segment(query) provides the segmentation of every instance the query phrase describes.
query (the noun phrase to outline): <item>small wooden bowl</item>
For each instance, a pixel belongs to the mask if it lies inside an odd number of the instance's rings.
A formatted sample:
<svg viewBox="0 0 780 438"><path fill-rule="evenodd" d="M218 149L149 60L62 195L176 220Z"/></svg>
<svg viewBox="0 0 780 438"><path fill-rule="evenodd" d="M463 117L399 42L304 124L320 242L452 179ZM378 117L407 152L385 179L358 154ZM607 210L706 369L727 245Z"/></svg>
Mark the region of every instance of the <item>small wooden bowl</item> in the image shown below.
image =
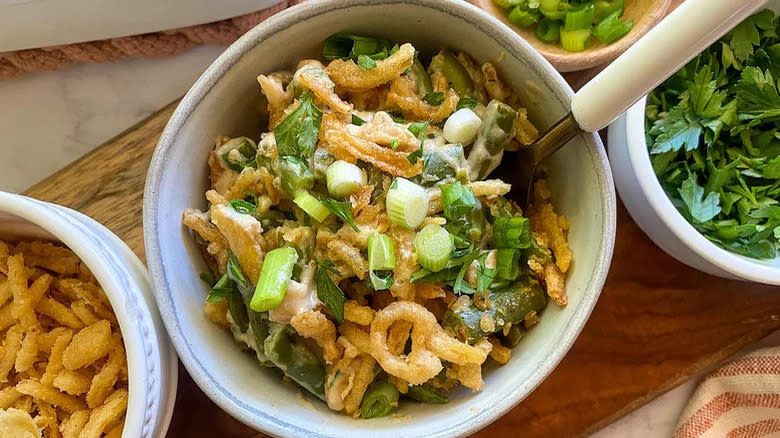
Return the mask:
<svg viewBox="0 0 780 438"><path fill-rule="evenodd" d="M469 0L474 4L502 21L530 44L552 64L558 71L565 72L583 70L611 62L632 45L647 32L665 16L672 0L626 0L626 9L621 19L634 19L634 25L631 31L621 39L610 45L606 45L592 36L589 48L581 52L568 52L562 49L559 45L546 43L538 39L535 34L535 28L524 29L510 23L507 18L507 12L495 4L493 0Z"/></svg>

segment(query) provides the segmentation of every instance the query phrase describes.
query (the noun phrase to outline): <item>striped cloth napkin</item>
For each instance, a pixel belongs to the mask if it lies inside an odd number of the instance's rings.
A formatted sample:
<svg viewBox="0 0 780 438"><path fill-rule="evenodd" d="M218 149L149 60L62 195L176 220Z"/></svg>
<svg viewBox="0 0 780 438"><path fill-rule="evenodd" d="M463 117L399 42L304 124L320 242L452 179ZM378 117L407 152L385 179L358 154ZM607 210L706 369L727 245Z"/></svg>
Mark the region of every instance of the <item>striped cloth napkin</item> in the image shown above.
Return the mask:
<svg viewBox="0 0 780 438"><path fill-rule="evenodd" d="M680 419L679 425L674 435L675 438L731 438L780 437L780 346L757 350L729 363L705 377L689 402Z"/></svg>

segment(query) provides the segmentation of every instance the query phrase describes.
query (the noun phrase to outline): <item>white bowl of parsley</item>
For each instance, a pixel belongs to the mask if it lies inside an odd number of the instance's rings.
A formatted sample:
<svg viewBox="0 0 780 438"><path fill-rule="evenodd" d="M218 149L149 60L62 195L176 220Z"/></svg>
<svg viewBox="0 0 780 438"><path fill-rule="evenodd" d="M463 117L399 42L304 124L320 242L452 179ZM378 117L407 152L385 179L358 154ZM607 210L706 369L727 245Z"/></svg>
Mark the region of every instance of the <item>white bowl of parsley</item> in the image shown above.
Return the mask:
<svg viewBox="0 0 780 438"><path fill-rule="evenodd" d="M780 286L780 113L780 21L776 13L780 10L780 0L772 0L766 9L749 18L663 83L610 127L609 137L612 142L609 153L618 190L632 217L657 245L683 263L710 274Z"/></svg>

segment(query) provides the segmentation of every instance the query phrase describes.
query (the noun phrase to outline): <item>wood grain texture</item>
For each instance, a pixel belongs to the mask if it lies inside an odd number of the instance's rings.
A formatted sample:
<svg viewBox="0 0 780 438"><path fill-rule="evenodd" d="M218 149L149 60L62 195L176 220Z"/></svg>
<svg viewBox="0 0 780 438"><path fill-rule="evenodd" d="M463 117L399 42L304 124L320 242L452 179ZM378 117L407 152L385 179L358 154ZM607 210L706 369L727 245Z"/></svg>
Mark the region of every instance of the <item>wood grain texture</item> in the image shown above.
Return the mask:
<svg viewBox="0 0 780 438"><path fill-rule="evenodd" d="M644 235L621 206L618 212L618 235L610 275L593 314L572 349L548 379L523 402L491 426L474 436L482 438L522 435L527 438L574 436L584 435L618 418L702 371L712 368L722 360L780 327L780 289L711 277L684 266L665 254ZM26 191L26 195L74 208L98 220L118 235L143 259L142 196L147 169L156 143L175 106L174 102L85 156ZM233 438L264 437L225 414L199 390L181 366L176 409L168 436L178 438L224 437ZM596 69L567 75L567 79L576 89L596 74Z"/></svg>
<svg viewBox="0 0 780 438"><path fill-rule="evenodd" d="M618 235L610 275L593 314L573 348L547 380L528 398L501 419L480 433L476 437L510 436L522 429L524 437L577 436L596 429L645 403L780 327L780 289L716 278L688 268L665 254L646 237L621 206L618 215ZM25 192L29 196L74 208L94 218L111 229L143 259L142 220L142 196L147 168L160 133L175 107L173 103ZM263 436L234 420L211 402L195 385L182 367L175 412L169 436L186 438L213 437L241 438Z"/></svg>

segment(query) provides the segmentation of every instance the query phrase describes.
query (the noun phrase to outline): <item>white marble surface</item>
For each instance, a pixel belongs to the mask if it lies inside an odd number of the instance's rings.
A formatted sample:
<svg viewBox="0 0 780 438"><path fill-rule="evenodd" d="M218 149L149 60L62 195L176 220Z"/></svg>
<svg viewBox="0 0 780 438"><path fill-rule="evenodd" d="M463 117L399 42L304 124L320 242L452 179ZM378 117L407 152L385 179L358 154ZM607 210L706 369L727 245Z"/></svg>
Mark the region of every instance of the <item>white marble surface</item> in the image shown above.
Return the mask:
<svg viewBox="0 0 780 438"><path fill-rule="evenodd" d="M219 46L198 47L174 58L146 60L126 60L111 64L81 64L59 71L33 74L0 82L0 190L19 192L40 180L109 139L183 94L203 71L225 47Z"/></svg>
<svg viewBox="0 0 780 438"><path fill-rule="evenodd" d="M14 80L0 81L0 190L21 191L79 157L183 94L204 69L223 49L219 46L208 46L195 49L173 58L153 60L128 60L106 65L77 65L61 71L28 75ZM593 435L593 438L638 438L670 436L676 424L677 417L695 387L695 382L688 382ZM780 331L766 342L780 345Z"/></svg>

